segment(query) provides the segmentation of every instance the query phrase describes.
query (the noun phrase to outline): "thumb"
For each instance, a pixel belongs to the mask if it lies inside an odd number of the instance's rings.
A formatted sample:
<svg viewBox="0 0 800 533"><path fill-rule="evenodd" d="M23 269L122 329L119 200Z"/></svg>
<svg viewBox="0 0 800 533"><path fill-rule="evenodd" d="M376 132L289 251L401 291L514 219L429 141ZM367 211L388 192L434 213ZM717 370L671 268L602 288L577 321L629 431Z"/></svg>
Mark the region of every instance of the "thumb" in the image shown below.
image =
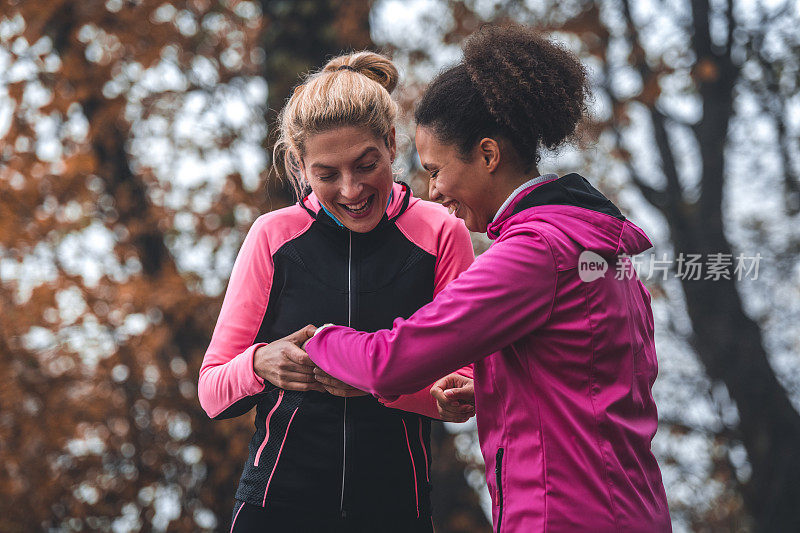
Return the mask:
<svg viewBox="0 0 800 533"><path fill-rule="evenodd" d="M447 401L447 396L446 396L442 387L436 384L429 391L432 397L438 401Z"/></svg>
<svg viewBox="0 0 800 533"><path fill-rule="evenodd" d="M309 324L284 338L284 339L298 346L302 346L305 342L313 336L317 328L313 325Z"/></svg>
<svg viewBox="0 0 800 533"><path fill-rule="evenodd" d="M443 392L447 400L458 400L470 402L474 401L474 390L472 386L468 385L463 387L455 388L448 389Z"/></svg>

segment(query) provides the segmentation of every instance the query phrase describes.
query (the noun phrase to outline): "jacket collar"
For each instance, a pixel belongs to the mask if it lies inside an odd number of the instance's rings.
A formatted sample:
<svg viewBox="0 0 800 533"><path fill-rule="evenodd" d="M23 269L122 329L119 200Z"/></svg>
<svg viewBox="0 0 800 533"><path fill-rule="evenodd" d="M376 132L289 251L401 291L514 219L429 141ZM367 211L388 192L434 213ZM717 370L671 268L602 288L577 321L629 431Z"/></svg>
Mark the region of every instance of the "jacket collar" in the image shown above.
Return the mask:
<svg viewBox="0 0 800 533"><path fill-rule="evenodd" d="M504 221L515 213L516 205L535 189L543 184L558 179L557 174L546 174L531 179L522 184L513 191L500 207L487 228L487 234L490 239L496 239L499 233L499 229Z"/></svg>
<svg viewBox="0 0 800 533"><path fill-rule="evenodd" d="M542 180L518 191L487 230L488 237L495 239L508 228L519 222L540 221L560 230L584 249L592 251L605 258L611 258L621 254L636 255L653 246L643 231L627 219L614 204L580 175L573 173L556 179Z"/></svg>

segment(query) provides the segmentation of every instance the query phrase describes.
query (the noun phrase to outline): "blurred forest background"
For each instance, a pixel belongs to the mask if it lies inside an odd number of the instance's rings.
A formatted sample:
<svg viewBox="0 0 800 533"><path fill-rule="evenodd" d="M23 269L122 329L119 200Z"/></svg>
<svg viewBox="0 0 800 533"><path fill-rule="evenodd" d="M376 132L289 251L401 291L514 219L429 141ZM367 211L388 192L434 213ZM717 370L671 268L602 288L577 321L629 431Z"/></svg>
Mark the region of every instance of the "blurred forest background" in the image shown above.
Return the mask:
<svg viewBox="0 0 800 533"><path fill-rule="evenodd" d="M415 1L81 0L0 0L0 531L223 531L229 524L233 495L252 430L252 416L220 422L207 419L196 398L197 376L238 247L255 217L292 201L287 188L268 181L271 123L299 76L343 50L370 48L391 53L403 72L397 97L407 113L436 71L459 58L459 42L486 21L509 19L536 25L580 55L591 72L594 94L592 117L575 145L545 156L540 168L547 172L581 171L655 240L654 258L672 265L668 275L652 275L653 260L639 270L654 297L660 372L655 388L661 422L653 447L660 462L676 531L800 531L800 39L800 4L794 0ZM438 425L434 433L435 526L440 533L490 531L474 425ZM757 278L679 279L674 260L680 253L761 255ZM404 177L423 197L426 192L413 148L413 128L405 115ZM475 235L476 253L486 249L485 239Z"/></svg>

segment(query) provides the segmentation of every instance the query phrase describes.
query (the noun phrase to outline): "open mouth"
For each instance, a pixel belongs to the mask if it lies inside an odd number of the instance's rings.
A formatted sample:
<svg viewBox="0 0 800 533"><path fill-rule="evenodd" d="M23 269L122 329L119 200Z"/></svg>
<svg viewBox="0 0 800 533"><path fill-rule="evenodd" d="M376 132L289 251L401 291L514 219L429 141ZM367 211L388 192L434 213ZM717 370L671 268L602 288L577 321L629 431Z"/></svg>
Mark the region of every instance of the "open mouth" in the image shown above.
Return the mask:
<svg viewBox="0 0 800 533"><path fill-rule="evenodd" d="M361 202L354 204L339 204L344 210L351 214L356 216L361 215L367 213L373 204L375 195L373 194Z"/></svg>
<svg viewBox="0 0 800 533"><path fill-rule="evenodd" d="M443 204L448 210L448 212L452 215L457 212L457 211L460 206L460 204L456 201L454 199Z"/></svg>

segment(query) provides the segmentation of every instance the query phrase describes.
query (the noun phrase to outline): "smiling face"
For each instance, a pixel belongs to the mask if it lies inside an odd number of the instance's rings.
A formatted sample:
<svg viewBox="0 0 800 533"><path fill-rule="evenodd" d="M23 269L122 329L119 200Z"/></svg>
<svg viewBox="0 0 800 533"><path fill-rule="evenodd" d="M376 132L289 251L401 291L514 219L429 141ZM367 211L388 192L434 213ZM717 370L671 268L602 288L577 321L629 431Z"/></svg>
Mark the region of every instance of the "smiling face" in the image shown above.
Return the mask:
<svg viewBox="0 0 800 533"><path fill-rule="evenodd" d="M496 201L497 191L493 186L492 173L493 166L488 165L480 146L476 146L468 162L462 159L456 146L440 142L430 128L419 126L416 131L415 142L423 167L430 173L429 195L430 199L442 203L453 214L464 221L468 229L475 232L485 232L489 223L502 203Z"/></svg>
<svg viewBox="0 0 800 533"><path fill-rule="evenodd" d="M305 153L302 159L302 168L305 177L318 199L344 226L353 231L363 233L375 228L384 214L392 188L393 178L391 165L396 152L393 128L385 140L376 136L369 130L357 127L345 126L309 136L305 144Z"/></svg>

